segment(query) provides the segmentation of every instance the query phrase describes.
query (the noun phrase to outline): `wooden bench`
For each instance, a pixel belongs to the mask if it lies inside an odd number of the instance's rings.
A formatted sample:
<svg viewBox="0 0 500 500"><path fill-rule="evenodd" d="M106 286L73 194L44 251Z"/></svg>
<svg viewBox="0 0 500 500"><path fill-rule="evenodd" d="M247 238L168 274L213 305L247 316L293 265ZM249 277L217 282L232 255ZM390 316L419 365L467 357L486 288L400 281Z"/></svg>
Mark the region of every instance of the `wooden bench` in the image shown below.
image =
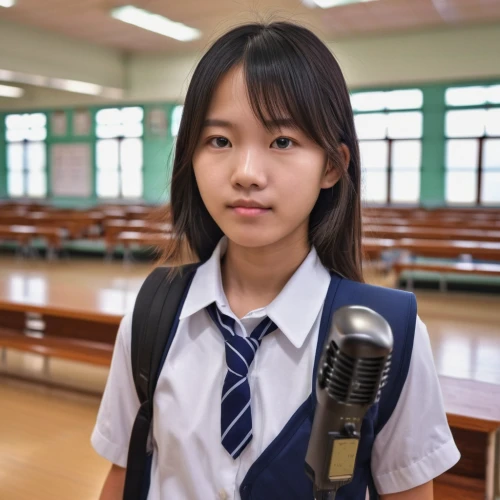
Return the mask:
<svg viewBox="0 0 500 500"><path fill-rule="evenodd" d="M174 238L173 233L154 233L131 231L125 231L120 233L116 237L116 243L121 244L124 248L124 261L127 262L131 260L131 255L133 245L138 245L144 248L154 248L163 246Z"/></svg>
<svg viewBox="0 0 500 500"><path fill-rule="evenodd" d="M108 259L112 257L112 254L116 246L120 243L124 244L124 237L121 233L147 233L156 235L157 234L170 234L172 229L172 225L167 223L156 223L143 220L128 220L119 219L115 220L110 220L104 223L104 235L106 246L106 255ZM131 245L131 241L134 237L129 235L125 245ZM137 243L141 243L140 237Z"/></svg>
<svg viewBox="0 0 500 500"><path fill-rule="evenodd" d="M149 206L133 205L126 207L126 218L130 220L145 220L150 218L153 213L157 210L157 206Z"/></svg>
<svg viewBox="0 0 500 500"><path fill-rule="evenodd" d="M456 497L460 499L471 498L494 500L500 496L500 465L499 461L500 445L500 385L473 380L440 376L439 378L449 425L462 456L460 462L437 481L438 487L443 489L443 483L454 485L459 489L470 489L470 496L461 495ZM442 498L436 495L436 499Z"/></svg>
<svg viewBox="0 0 500 500"><path fill-rule="evenodd" d="M473 259L500 261L500 242L484 242L453 240L437 240L406 238L398 239L368 238L364 237L363 240L363 249L366 256L378 258L383 251L394 250L407 251L414 255L432 257L455 258L464 255L471 255Z"/></svg>
<svg viewBox="0 0 500 500"><path fill-rule="evenodd" d="M405 238L438 240L451 240L474 241L500 242L500 230L490 230L466 229L439 227L423 227L401 226L369 225L364 225L363 230L363 234L368 237L398 239Z"/></svg>
<svg viewBox="0 0 500 500"><path fill-rule="evenodd" d="M54 257L56 251L61 250L64 237L64 233L60 228L37 226L13 225L0 225L0 240L15 241L19 243L24 254L29 250L32 240L36 238L42 238L46 240L48 249L47 256L50 259Z"/></svg>
<svg viewBox="0 0 500 500"><path fill-rule="evenodd" d="M398 276L404 271L421 271L434 272L440 274L440 291L446 291L446 274L480 275L500 277L500 263L472 263L462 262L437 264L421 262L399 261L392 266L392 268ZM409 291L413 289L413 278L407 278L406 287Z"/></svg>
<svg viewBox="0 0 500 500"><path fill-rule="evenodd" d="M29 214L29 221L34 224L40 223L57 227L67 230L71 239L83 238L90 234L101 231L101 226L103 218L103 213L92 211L58 210L54 211L33 212Z"/></svg>
<svg viewBox="0 0 500 500"><path fill-rule="evenodd" d="M12 212L0 213L0 225L24 225L38 227L50 227L59 229L65 232L67 237L74 239L85 237L98 229L100 232L100 226L103 217L101 213L87 212L63 211L45 211L20 213Z"/></svg>
<svg viewBox="0 0 500 500"><path fill-rule="evenodd" d="M97 342L93 342L62 337L43 336L39 337L0 327L0 347L4 349L11 349L41 355L47 358L57 358L103 366L110 366L113 349L113 344L108 344ZM5 350L3 355L5 361Z"/></svg>
<svg viewBox="0 0 500 500"><path fill-rule="evenodd" d="M42 305L38 306L22 303L14 303L1 301L0 306L0 345L3 361L5 361L7 349L11 349L40 355L44 356L46 371L50 358L57 358L88 363L100 366L109 366L111 360L114 343L122 315L105 313L94 311L83 311Z"/></svg>
<svg viewBox="0 0 500 500"><path fill-rule="evenodd" d="M484 230L487 231L491 230L500 231L500 221L488 221L466 220L459 218L429 219L388 218L380 217L368 216L363 218L363 224L366 226L381 225L385 226L408 227L450 228L459 229Z"/></svg>
<svg viewBox="0 0 500 500"><path fill-rule="evenodd" d="M363 207L362 212L363 215L371 216L374 215L378 217L401 217L415 219L432 218L459 217L471 219L494 220L500 220L500 210L497 208L480 208L438 207L433 209L429 209L418 207L398 207L389 206L385 207Z"/></svg>
<svg viewBox="0 0 500 500"><path fill-rule="evenodd" d="M0 299L0 327L22 331L30 329L27 323L30 314L38 315L45 324L45 332L58 331L58 336L77 338L92 341L109 343L114 344L116 332L124 313L122 303L117 311L113 313L95 310L87 310L44 304L37 305L33 303L19 302L14 302L4 299Z"/></svg>

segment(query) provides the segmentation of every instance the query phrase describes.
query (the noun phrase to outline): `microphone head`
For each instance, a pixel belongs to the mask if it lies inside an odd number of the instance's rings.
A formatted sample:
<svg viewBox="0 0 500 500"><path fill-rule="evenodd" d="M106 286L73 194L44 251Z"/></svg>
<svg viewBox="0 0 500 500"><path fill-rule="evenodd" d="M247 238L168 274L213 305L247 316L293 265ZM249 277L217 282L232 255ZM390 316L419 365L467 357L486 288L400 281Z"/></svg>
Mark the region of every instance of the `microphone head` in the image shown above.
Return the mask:
<svg viewBox="0 0 500 500"><path fill-rule="evenodd" d="M333 316L325 351L322 358L318 378L318 389L317 394L318 400L327 396L342 404L369 405L378 401L381 389L386 383L390 366L390 359L393 346L393 337L391 327L382 316L367 307L359 306L345 306L337 310Z"/></svg>
<svg viewBox="0 0 500 500"><path fill-rule="evenodd" d="M393 337L391 328L387 321L379 314L367 307L359 306L344 306L336 311L333 316L330 332L330 339L334 341L342 352L354 358L374 358L385 356L392 351L393 345Z"/></svg>

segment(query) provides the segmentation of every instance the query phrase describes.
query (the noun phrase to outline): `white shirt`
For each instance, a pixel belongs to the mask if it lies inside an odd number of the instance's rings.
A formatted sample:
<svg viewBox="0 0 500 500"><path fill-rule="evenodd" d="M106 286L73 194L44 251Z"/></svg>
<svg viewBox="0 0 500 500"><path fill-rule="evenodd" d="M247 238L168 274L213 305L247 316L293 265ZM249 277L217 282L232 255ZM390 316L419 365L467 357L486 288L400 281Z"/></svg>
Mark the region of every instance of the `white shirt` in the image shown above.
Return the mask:
<svg viewBox="0 0 500 500"><path fill-rule="evenodd" d="M159 378L154 398L152 444L154 449L149 500L204 500L215 499L240 500L239 488L249 468L278 434L301 404L309 397L321 315L330 277L313 248L278 296L267 306L250 312L240 320L232 313L222 286L220 260L227 246L227 240L223 238L208 261L198 268L182 309L177 332ZM378 492L384 494L407 490L429 481L454 465L460 457L447 422L427 331L418 317L409 372L398 403L390 419L376 437L372 453L372 472ZM277 324L277 331L264 338L248 373L251 393L253 439L235 461L220 443L221 390L227 370L224 354L224 339L204 308L214 301L224 313L235 318L237 334L248 335L266 314ZM126 467L130 433L139 405L131 373L131 313L122 320L118 333L109 376L91 440L95 449L100 455L119 466Z"/></svg>

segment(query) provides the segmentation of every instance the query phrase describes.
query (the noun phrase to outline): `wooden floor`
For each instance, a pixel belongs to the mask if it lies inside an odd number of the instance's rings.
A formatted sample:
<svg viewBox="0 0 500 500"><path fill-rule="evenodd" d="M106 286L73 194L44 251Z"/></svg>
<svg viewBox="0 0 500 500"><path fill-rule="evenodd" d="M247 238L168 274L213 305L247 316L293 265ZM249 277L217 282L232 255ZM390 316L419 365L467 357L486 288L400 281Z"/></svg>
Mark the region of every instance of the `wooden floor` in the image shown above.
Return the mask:
<svg viewBox="0 0 500 500"><path fill-rule="evenodd" d="M96 500L109 465L92 451L89 440L100 398L17 381L8 376L0 375L0 500ZM81 261L67 260L49 263L40 260L24 261L0 256L0 301L29 302L37 305L54 304L76 310L93 309L120 315L131 308L139 286L151 268L150 264L135 264L124 267L121 262ZM473 379L500 384L500 296L473 295L432 292L417 292L419 313L428 327L438 372L443 375ZM1 372L44 379L99 393L105 385L107 369L51 359L50 376L44 375L43 360L36 356L20 354L10 351ZM369 282L390 286L394 281L394 276L384 276L370 270L366 275Z"/></svg>
<svg viewBox="0 0 500 500"><path fill-rule="evenodd" d="M98 399L80 396L76 397L67 393L0 379L0 499L8 500L98 500L100 489L108 468L107 462L96 455L90 445L89 440L98 407Z"/></svg>

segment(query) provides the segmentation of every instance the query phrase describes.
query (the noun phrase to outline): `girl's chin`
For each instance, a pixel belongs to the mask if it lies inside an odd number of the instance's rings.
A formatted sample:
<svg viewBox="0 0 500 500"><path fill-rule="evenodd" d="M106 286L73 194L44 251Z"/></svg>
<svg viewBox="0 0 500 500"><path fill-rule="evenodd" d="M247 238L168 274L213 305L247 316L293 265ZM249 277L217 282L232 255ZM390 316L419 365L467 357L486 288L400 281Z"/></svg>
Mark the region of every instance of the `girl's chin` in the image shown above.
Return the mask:
<svg viewBox="0 0 500 500"><path fill-rule="evenodd" d="M233 228L225 228L224 232L230 243L233 243L238 246L252 249L270 247L284 241L283 240L287 237L282 231L277 231L270 228L265 229L261 227L249 227L237 228L231 227Z"/></svg>
<svg viewBox="0 0 500 500"><path fill-rule="evenodd" d="M231 230L225 233L229 241L239 246L249 248L256 248L269 246L278 241L281 238L277 235L268 234L261 229L244 228L241 230Z"/></svg>

